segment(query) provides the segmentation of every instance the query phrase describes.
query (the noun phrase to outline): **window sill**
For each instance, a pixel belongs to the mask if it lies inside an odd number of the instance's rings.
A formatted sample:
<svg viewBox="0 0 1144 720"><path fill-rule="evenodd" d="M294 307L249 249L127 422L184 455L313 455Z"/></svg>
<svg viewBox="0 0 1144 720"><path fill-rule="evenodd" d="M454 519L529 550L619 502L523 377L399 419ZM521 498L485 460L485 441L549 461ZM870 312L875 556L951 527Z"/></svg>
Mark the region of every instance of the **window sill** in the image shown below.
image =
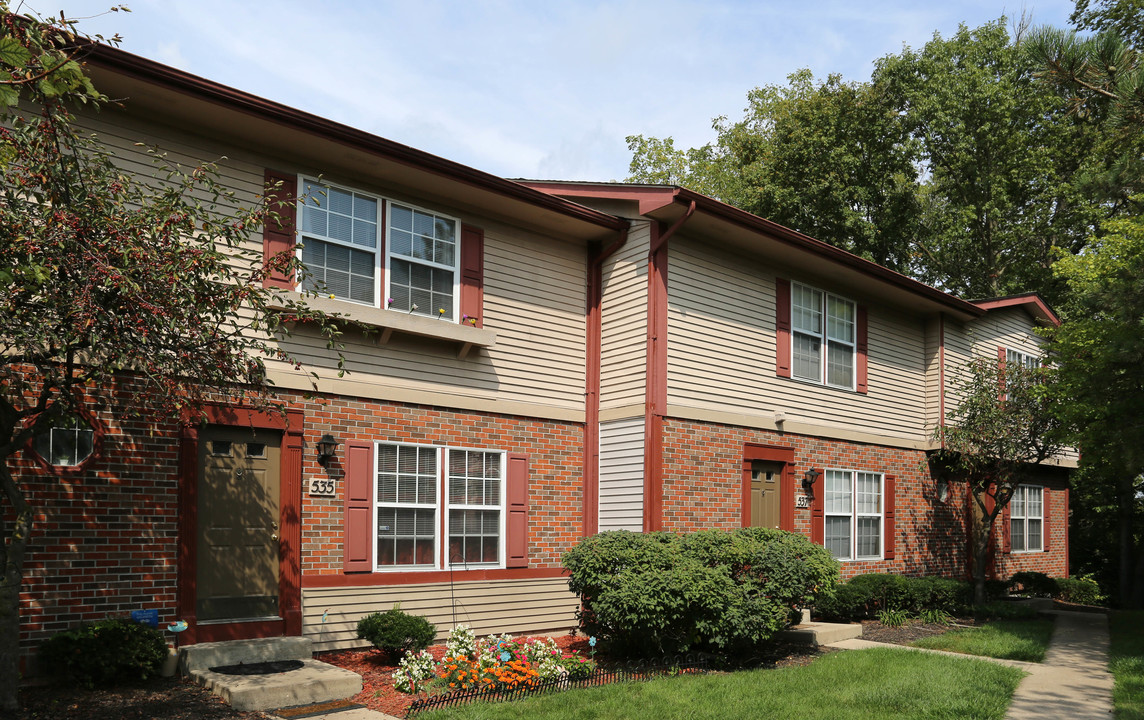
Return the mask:
<svg viewBox="0 0 1144 720"><path fill-rule="evenodd" d="M387 344L394 333L438 339L456 343L458 348L458 357L464 358L475 348L486 348L495 345L497 335L494 331L444 320L388 310L319 296L308 296L292 291L282 292L283 298L305 303L308 307L321 312L341 317L381 331L376 340L380 344ZM276 307L280 310L287 310L284 304Z"/></svg>

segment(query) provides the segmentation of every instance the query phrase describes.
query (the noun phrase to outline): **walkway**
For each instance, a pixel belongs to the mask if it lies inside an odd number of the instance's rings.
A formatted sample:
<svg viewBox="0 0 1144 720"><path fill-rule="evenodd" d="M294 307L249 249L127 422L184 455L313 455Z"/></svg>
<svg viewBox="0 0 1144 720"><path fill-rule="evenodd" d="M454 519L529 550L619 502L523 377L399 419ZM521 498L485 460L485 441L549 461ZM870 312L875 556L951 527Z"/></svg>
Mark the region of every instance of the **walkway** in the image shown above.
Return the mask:
<svg viewBox="0 0 1144 720"><path fill-rule="evenodd" d="M1056 617L1054 630L1044 663L1036 663L980 658L1020 668L1029 673L1019 684L1004 720L1038 720L1048 716L1066 718L1070 720L1108 720L1111 716L1113 679L1108 670L1109 634L1106 614L1045 610ZM906 647L855 639L834 643L829 646L844 649L861 649L873 647ZM940 651L909 648L909 650L950 654Z"/></svg>

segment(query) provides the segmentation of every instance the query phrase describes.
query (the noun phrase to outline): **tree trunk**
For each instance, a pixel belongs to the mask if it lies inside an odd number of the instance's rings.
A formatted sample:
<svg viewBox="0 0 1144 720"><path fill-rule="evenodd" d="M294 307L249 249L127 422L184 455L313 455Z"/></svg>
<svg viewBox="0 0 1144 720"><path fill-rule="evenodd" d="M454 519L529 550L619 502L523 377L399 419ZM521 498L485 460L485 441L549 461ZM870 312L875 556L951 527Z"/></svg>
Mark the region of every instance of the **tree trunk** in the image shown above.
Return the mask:
<svg viewBox="0 0 1144 720"><path fill-rule="evenodd" d="M982 606L987 600L985 587L989 550L992 534L994 514L987 513L975 507L970 520L973 524L971 532L972 542L973 562L974 606Z"/></svg>
<svg viewBox="0 0 1144 720"><path fill-rule="evenodd" d="M2 541L6 544L0 547L0 678L5 679L0 684L0 712L7 714L18 710L19 662L19 595L23 577L23 567L27 544L32 530L33 518L31 507L13 479L5 456L0 463L0 489L14 512L14 521L10 527L0 522L0 527L11 534ZM0 506L0 514L6 509Z"/></svg>

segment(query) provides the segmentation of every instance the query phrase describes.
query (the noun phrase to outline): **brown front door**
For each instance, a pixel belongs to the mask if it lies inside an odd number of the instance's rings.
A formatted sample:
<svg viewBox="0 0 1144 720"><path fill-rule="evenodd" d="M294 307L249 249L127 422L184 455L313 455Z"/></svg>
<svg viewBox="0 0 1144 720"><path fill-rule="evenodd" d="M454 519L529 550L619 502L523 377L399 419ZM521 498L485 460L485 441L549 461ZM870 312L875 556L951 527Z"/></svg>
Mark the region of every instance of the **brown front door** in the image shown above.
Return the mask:
<svg viewBox="0 0 1144 720"><path fill-rule="evenodd" d="M756 527L780 528L781 491L781 480L784 464L780 462L753 460L751 464L751 526Z"/></svg>
<svg viewBox="0 0 1144 720"><path fill-rule="evenodd" d="M196 587L196 614L199 622L277 618L279 614L280 431L212 427L204 432L199 447L200 475L197 494L198 513Z"/></svg>

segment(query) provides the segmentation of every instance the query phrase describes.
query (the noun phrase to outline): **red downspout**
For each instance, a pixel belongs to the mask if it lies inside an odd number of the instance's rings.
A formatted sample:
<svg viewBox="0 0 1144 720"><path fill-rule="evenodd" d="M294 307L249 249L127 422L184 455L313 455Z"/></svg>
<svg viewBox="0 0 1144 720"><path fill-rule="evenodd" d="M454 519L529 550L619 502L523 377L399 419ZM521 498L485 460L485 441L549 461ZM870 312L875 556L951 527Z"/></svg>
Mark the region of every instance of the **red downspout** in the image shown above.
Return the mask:
<svg viewBox="0 0 1144 720"><path fill-rule="evenodd" d="M652 225L652 234L648 259L648 305L645 402L644 516L643 526L646 533L663 529L663 426L667 403L668 275L668 262L667 241L696 211L696 202L692 199L686 212L665 231L660 232L658 222Z"/></svg>
<svg viewBox="0 0 1144 720"><path fill-rule="evenodd" d="M586 385L584 454L583 465L583 516L582 531L584 538L598 533L599 418L601 373L602 328L601 306L602 300L602 264L625 244L628 238L628 229L624 228L616 242L593 256L590 250L587 274L586 343Z"/></svg>

